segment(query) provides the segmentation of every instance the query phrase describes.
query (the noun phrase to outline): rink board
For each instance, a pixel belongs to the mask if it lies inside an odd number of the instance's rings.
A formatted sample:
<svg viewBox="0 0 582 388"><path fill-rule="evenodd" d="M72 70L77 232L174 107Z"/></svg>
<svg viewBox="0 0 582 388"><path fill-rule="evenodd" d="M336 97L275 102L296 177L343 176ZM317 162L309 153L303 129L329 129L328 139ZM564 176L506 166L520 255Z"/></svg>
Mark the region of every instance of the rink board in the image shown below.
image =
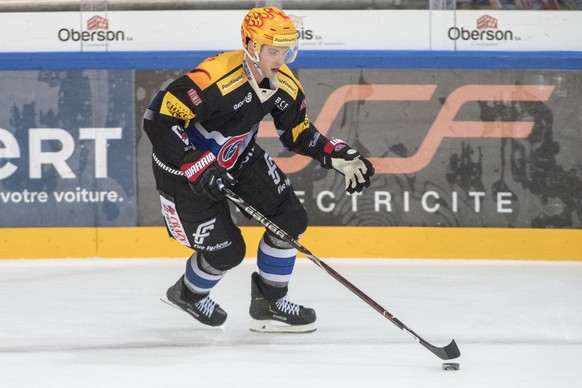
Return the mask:
<svg viewBox="0 0 582 388"><path fill-rule="evenodd" d="M319 258L429 258L476 259L544 260L582 261L582 231L573 229L561 230L551 229L464 228L402 227L310 227L301 240L302 244ZM188 257L192 250L169 238L163 227L123 227L115 228L4 228L0 240L0 259L34 258L132 258L139 257L166 258ZM256 257L256 247L264 229L260 227L242 227L243 236L247 242L247 258Z"/></svg>
<svg viewBox="0 0 582 388"><path fill-rule="evenodd" d="M549 224L545 227L570 227L579 229L561 229L527 228L527 220L515 220L504 213L493 222L486 224L466 222L451 222L447 224L440 219L435 222L429 218L432 208L418 214L410 213L419 226L374 226L342 227L347 217L354 224L366 225L373 222L361 222L362 217L348 217L337 216L332 220L325 218L314 225L327 225L333 222L336 226L314 226L309 229L301 241L309 249L319 257L406 258L520 259L531 260L582 260L581 220L574 217L569 221L566 216L574 214L575 210L557 201L542 201L542 199L567 196L565 203L579 205L577 185L581 179L571 171L580 171L580 167L577 139L578 113L570 108L577 105L579 89L578 74L581 68L580 41L568 39L578 31L580 14L576 12L561 12L558 19L555 13L539 12L486 12L479 11L458 13L432 13L431 23L412 23L403 16L427 18L427 12L405 13L399 10L397 14L399 22L394 24L381 19L355 18L376 33L372 36L397 37L393 40L369 39L370 34L363 29L355 28L345 29L348 33L341 36L336 33L337 13L313 14L301 12L295 16L302 26L302 31L310 32L301 37L302 54L294 65L296 69L300 69L306 85L311 86L319 75L318 71L325 72L328 80L330 75L336 73L352 82L366 76L364 84L372 91L378 88L370 85L401 82L405 73L415 82L407 82L416 86L421 71L432 68L434 74L443 69L451 73L450 80L444 76L442 82L431 81L432 74L426 74L425 86L437 87L433 99L412 96L423 104L416 111L425 113L429 118L423 121L424 126L414 122L414 128L429 130L439 110L432 112L429 108L440 107L440 100L459 90L466 91L467 86L496 84L511 85L522 84L521 78L516 78L511 74L516 73L535 85L550 86L555 98L548 103L554 110L557 126L566 136L555 141L561 145L560 157L555 159L554 171L550 171L535 182L546 182L548 176L561 178L562 186L550 187L557 192L536 192L540 203L532 206L522 199L523 211L514 213L521 215L560 216L557 221L564 223L559 225ZM38 127L44 130L47 125L60 126L55 137L73 139L73 161L78 162L77 177L84 186L70 180L58 179L53 182L45 178L39 183L26 167L29 159L34 160L34 153L24 155L25 161L18 171L22 176L13 175L13 182L3 179L3 189L14 193L20 201L23 189L50 194L56 193L66 200L66 195L73 195L86 187L95 187L95 182L99 183L100 192L114 193L117 200L113 206L82 206L72 197L70 206L41 206L20 208L13 203L2 208L0 221L8 223L2 229L0 237L0 259L35 258L77 258L100 257L107 258L120 257L124 258L143 257L184 257L190 254L190 250L167 237L165 230L158 226L145 226L160 221L157 198L144 198L143 193L136 193L135 182L140 181L131 167L138 161L119 161L112 158L117 156L134 155L133 149L139 145L133 143L133 133L124 131L122 139L118 133L122 122L131 130L136 126L131 121L133 115L124 111L105 112L102 108L111 106L117 108L128 106L135 110L134 104L115 103L119 100L128 101L138 92L132 89L135 74L142 74L143 79L151 79L153 72L170 69L190 68L193 64L216 52L217 48L233 49L238 47L238 41L228 38L233 35L238 36L239 14L231 14L236 23L225 23L232 26L232 33L219 34L234 47L227 47L207 39L207 35L186 33L182 36L201 37L200 42L168 39L142 20L146 14L142 12L133 21L124 18L131 13L110 13L102 15L71 13L55 18L46 18L46 14L28 15L11 13L6 19L2 28L9 32L2 34L4 41L0 56L0 62L3 72L12 71L19 74L4 73L4 79L14 83L2 89L10 92L5 96L7 108L18 107L10 112L24 112L25 108L38 110L38 117L43 117L44 123L30 122L21 118L37 117L32 115L24 115L18 120L19 128L14 128L7 117L3 135L8 139L16 138L13 132L19 131L18 144L27 151L26 142L40 132ZM102 155L98 152L87 153L87 147L81 147L80 140L93 139L92 132L87 134L87 129L102 128L92 122L105 122L115 118L115 123L107 123L108 139L113 139L122 148L107 147L111 152L110 164L115 166L128 165L129 172L117 168L105 174L98 168L108 164L95 161L86 155ZM473 30L476 23L485 16L490 20L494 19L499 22L499 32L503 32L503 39L492 41L454 39L444 32L451 30L466 31ZM79 27L90 23L86 16L96 17L111 27L105 28L116 36L120 32L126 39L115 39L102 42L75 40L74 35ZM64 85L76 92L68 94L62 105L72 109L77 104L84 106L84 101L91 101L91 116L81 117L80 123L71 123L71 117L66 109L60 117L57 109L50 110L60 101L62 89L54 88L55 73L61 75ZM243 226L242 230L248 244L247 257L256 256L256 244L262 232L260 227ZM381 174L386 179L381 182L387 189L394 190L400 186L391 181L396 179L404 180L404 173L394 174L378 170L376 179L379 183ZM28 90L15 101L15 90L34 79L33 86L41 85L44 89L35 88L35 99L31 102ZM458 152L452 140L448 139L450 152L439 154L441 158L434 161L431 168L436 169L446 165L448 156ZM494 173L498 172L505 149L501 144L496 152L488 165ZM328 96L322 95L316 98L317 89L309 93L314 112L318 112ZM488 177L487 188L504 181L497 182L498 174L484 174ZM480 220L485 219L485 215L496 214L487 207L483 213L475 211L474 218ZM145 210L137 204L137 198L142 198L142 202L156 205ZM82 88L67 82L76 78L80 84L90 84L92 88ZM363 111L362 116L352 122L363 125L369 111ZM395 114L382 106L375 109L387 112L393 125ZM196 23L177 23L183 28L198 28ZM418 139L403 139L414 144L423 139L421 132ZM103 98L110 98L109 89L119 92L104 103ZM408 126L402 126L402 134L411 134ZM472 73L464 81L458 73ZM426 170L427 177L435 177L434 170ZM381 215L392 223L392 213ZM372 221L377 221L376 212L369 212ZM423 227L419 225L448 225L447 227ZM394 28L397 33L389 33L381 28ZM558 151L555 147L542 147L541 150ZM150 184L147 192L155 197L155 192ZM392 20L396 14L381 13ZM370 206L362 204L359 209L369 210ZM447 220L457 221L457 217L448 215ZM312 33L318 42L307 39ZM418 46L408 46L412 40L415 44L426 43ZM312 226L317 221L317 216L312 216ZM54 118L45 112L57 112ZM472 139L481 148L480 139ZM369 141L365 144L376 145L381 143ZM576 119L571 122L558 121L572 118ZM307 175L309 183L313 182L312 175ZM186 44L186 46L167 46L171 44ZM409 100L397 101L401 104L408 104ZM314 209L309 209L310 217L315 214ZM64 37L70 30L71 40ZM175 18L177 14L173 12L167 16ZM513 227L504 228L504 221ZM541 101L545 103L545 99L538 98L534 103ZM329 24L323 16L335 22ZM365 46L369 42L380 46ZM418 118L418 114L403 116ZM34 213L36 217L21 217ZM43 228L30 227L37 225L48 226ZM151 13L152 17L159 17L158 13ZM71 210L79 216L71 217ZM395 111L402 111L399 106L395 106ZM506 39L506 33L510 33L511 39ZM136 109L138 118L142 109ZM376 149L372 155L381 155ZM433 193L434 184L427 193ZM357 36L353 31L363 31ZM414 182L421 182L417 175ZM545 123L555 120L539 120ZM351 13L342 13L353 18ZM393 44L405 42L403 46ZM441 183L440 188L449 187ZM465 83L457 86L456 81ZM400 36L408 36L403 41ZM73 133L68 138L67 131ZM330 207L329 201L323 205ZM93 101L95 96L102 98ZM374 10L375 17L380 14ZM296 178L297 186L301 180ZM396 199L404 196L394 195ZM156 90L160 83L155 83ZM456 216L466 209L461 209ZM331 185L325 183L326 189ZM571 30L564 26L572 26Z"/></svg>

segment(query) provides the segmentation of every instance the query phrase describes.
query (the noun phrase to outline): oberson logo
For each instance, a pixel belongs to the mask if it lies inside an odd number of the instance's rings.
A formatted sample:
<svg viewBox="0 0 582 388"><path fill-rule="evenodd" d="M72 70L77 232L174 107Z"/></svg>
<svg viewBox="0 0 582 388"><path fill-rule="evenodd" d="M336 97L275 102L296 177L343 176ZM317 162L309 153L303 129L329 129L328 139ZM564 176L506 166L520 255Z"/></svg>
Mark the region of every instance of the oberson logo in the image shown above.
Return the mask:
<svg viewBox="0 0 582 388"><path fill-rule="evenodd" d="M73 29L67 29L63 28L58 31L58 39L63 42L72 41L93 41L97 42L112 41L121 41L125 40L125 33L122 31L80 31Z"/></svg>
<svg viewBox="0 0 582 388"><path fill-rule="evenodd" d="M87 29L82 31L71 28L61 28L58 32L58 39L63 42L73 41L94 42L122 41L127 40L124 31L115 31L109 30L109 23L107 19L100 16L94 16L87 21Z"/></svg>
<svg viewBox="0 0 582 388"><path fill-rule="evenodd" d="M480 42L478 41L506 41L519 40L514 37L513 31L509 30L498 30L498 20L488 15L484 15L478 19L477 18L476 29L469 30L462 27L451 27L448 31L448 38L454 41L460 40Z"/></svg>

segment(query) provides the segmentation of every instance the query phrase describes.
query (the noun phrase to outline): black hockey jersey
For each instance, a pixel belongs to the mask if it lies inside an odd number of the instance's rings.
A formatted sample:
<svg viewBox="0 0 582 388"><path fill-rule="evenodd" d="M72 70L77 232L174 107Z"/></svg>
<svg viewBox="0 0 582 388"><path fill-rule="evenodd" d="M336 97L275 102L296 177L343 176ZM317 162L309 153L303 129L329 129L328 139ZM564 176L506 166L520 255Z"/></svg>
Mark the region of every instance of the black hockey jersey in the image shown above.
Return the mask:
<svg viewBox="0 0 582 388"><path fill-rule="evenodd" d="M305 97L302 86L286 65L282 66L276 77L263 81L271 83L263 88L256 83L243 58L245 51L240 50L220 54L207 59L189 73L177 79L155 97L145 114L144 119L152 121L157 125L144 125L145 129L153 145L154 154L164 163L172 167L180 168L189 153L199 151L211 151L220 165L229 170L235 168L243 155L255 142L260 121L269 113L272 117L280 139L284 147L294 152L320 159L323 144L328 140L317 131L307 116Z"/></svg>

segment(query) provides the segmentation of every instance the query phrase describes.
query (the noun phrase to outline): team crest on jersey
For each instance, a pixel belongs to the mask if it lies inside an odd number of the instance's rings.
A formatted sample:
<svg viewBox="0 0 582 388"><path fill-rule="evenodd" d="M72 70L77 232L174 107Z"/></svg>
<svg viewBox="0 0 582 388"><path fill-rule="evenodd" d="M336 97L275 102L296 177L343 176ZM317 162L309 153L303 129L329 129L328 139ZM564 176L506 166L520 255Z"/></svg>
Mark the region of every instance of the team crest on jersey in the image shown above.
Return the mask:
<svg viewBox="0 0 582 388"><path fill-rule="evenodd" d="M232 168L238 159L239 155L242 150L243 145L248 134L244 134L242 135L234 136L229 139L221 148L218 154L217 160L219 164L228 170Z"/></svg>

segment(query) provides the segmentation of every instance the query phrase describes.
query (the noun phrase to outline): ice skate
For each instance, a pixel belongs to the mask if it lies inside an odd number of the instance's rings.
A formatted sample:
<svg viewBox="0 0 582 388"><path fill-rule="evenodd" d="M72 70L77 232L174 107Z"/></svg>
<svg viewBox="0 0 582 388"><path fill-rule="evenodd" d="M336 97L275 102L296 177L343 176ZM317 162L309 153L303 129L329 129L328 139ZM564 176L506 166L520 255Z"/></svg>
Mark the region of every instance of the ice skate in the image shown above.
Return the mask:
<svg viewBox="0 0 582 388"><path fill-rule="evenodd" d="M183 276L173 286L168 289L165 296L161 298L162 301L187 313L203 324L211 326L221 326L225 321L227 317L227 313L208 296L198 301L194 293L190 291L184 283Z"/></svg>
<svg viewBox="0 0 582 388"><path fill-rule="evenodd" d="M304 307L296 304L289 301L286 296L275 301L271 301L264 298L261 293L257 283L260 279L260 275L256 272L252 274L251 291L251 302L249 312L251 317L250 330L255 332L278 333L306 333L316 331L315 323L316 319L316 315L313 309Z"/></svg>

